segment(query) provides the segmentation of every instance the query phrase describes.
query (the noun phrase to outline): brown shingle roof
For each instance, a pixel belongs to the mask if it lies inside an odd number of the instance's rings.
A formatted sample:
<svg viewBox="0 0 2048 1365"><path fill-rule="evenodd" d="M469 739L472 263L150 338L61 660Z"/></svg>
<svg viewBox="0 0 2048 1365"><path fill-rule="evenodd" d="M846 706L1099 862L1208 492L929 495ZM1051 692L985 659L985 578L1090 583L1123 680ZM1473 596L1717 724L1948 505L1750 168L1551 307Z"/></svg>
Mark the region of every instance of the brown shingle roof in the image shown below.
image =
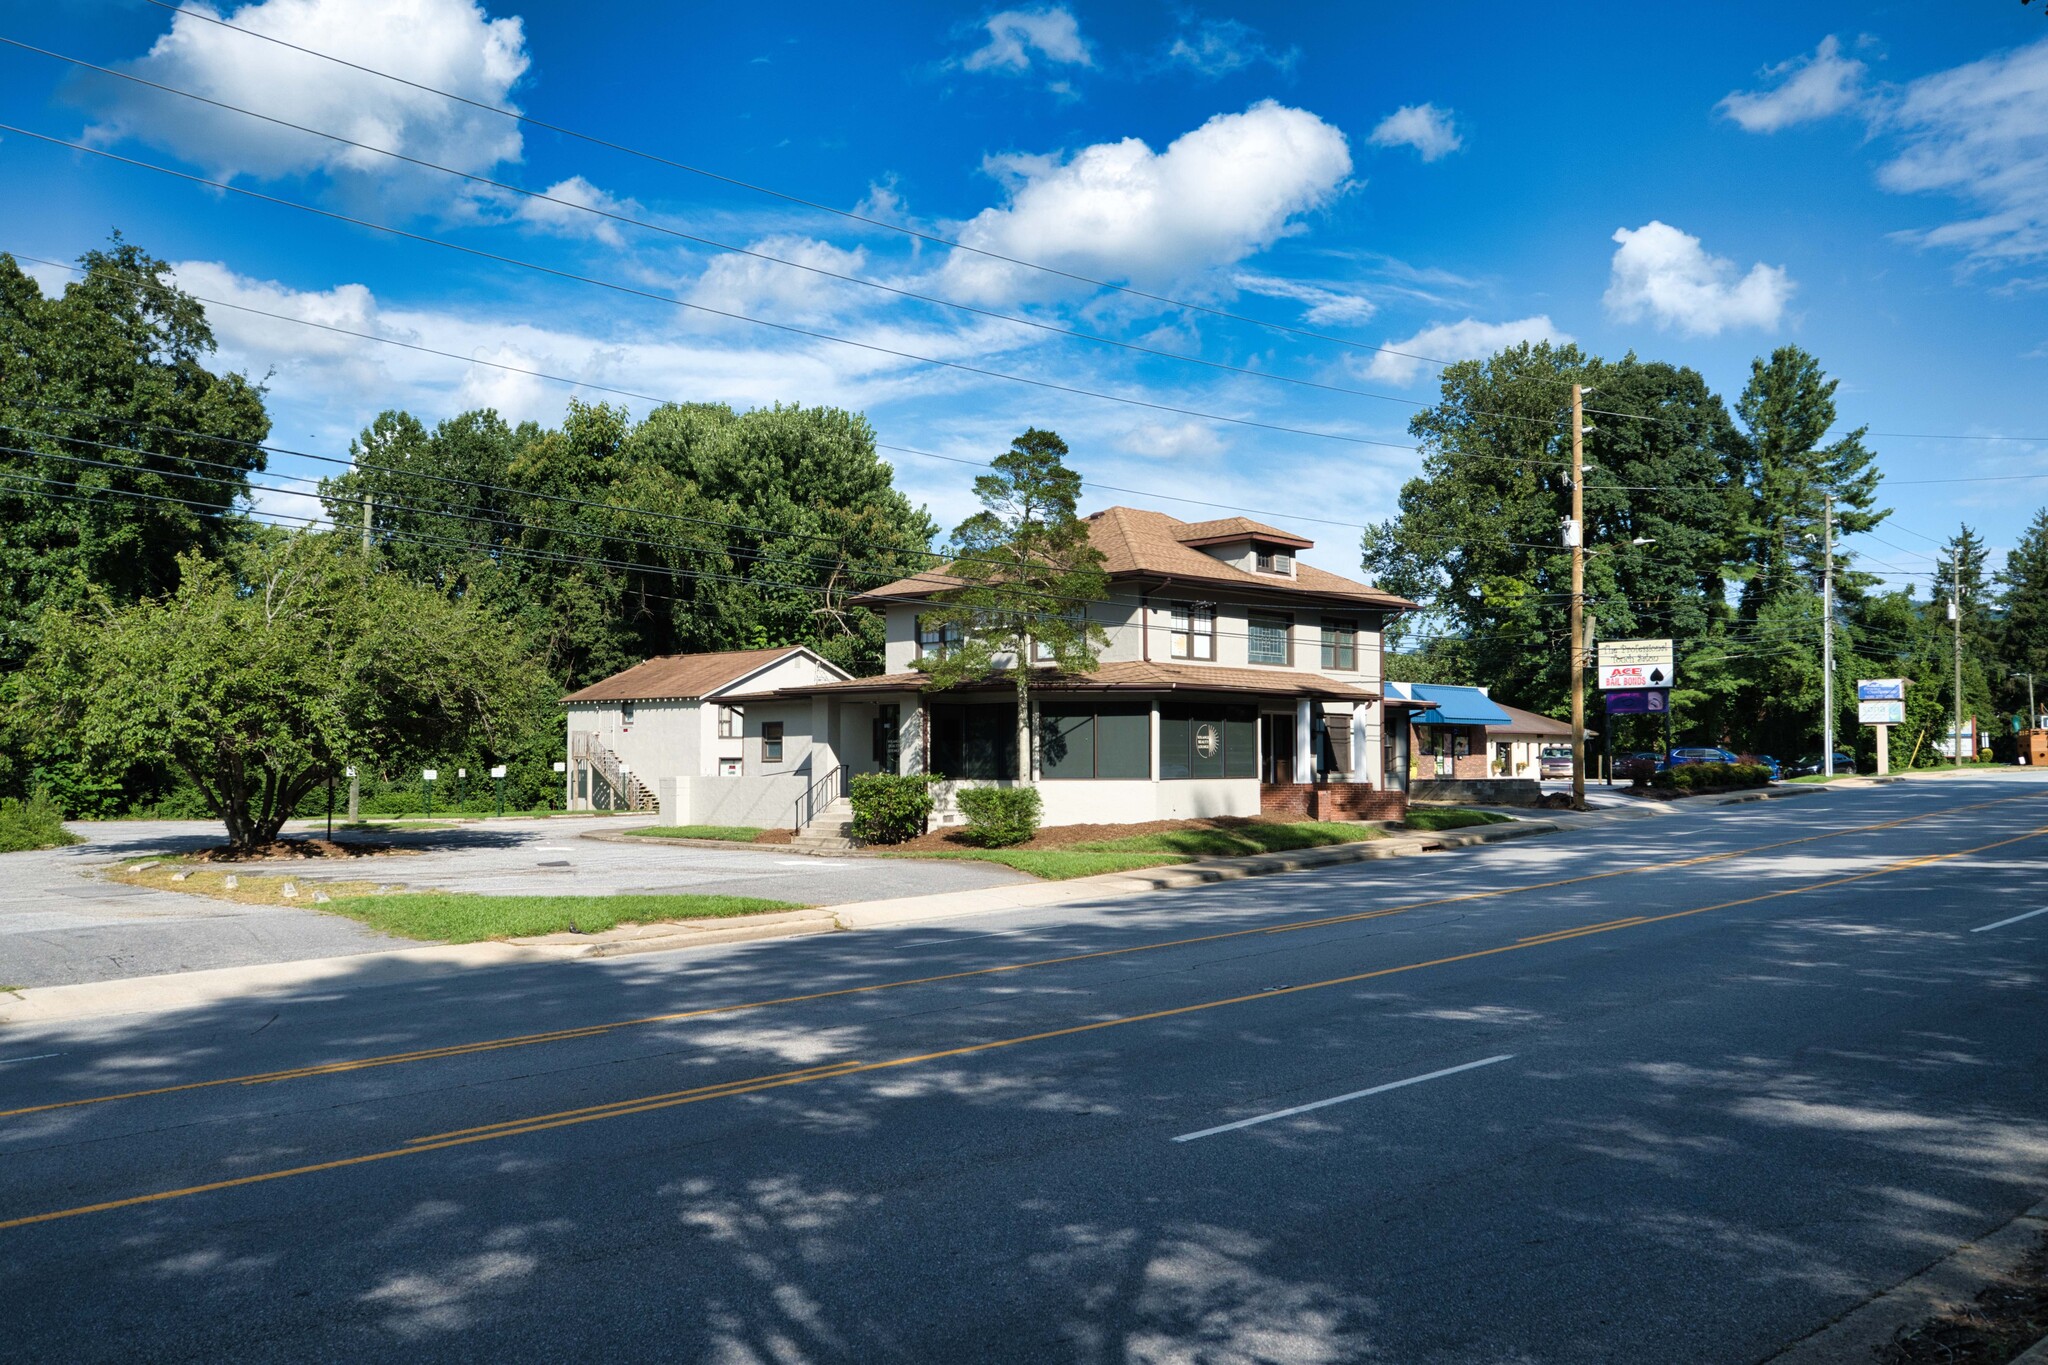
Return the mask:
<svg viewBox="0 0 2048 1365"><path fill-rule="evenodd" d="M1193 545L1215 544L1254 539L1301 548L1312 548L1314 542L1304 537L1241 516L1194 523L1182 523L1175 536L1183 543Z"/></svg>
<svg viewBox="0 0 2048 1365"><path fill-rule="evenodd" d="M1397 610L1414 609L1414 602L1297 561L1295 577L1254 573L1228 564L1186 542L1190 534L1202 539L1201 529L1229 525L1257 528L1261 525L1238 517L1222 522L1187 523L1162 513L1116 506L1087 517L1092 543L1104 556L1103 569L1113 578L1152 577L1224 587L1235 586L1276 594L1317 598ZM925 573L869 590L852 600L864 604L923 599L937 590L934 573ZM1262 527L1258 534L1300 539Z"/></svg>
<svg viewBox="0 0 2048 1365"><path fill-rule="evenodd" d="M1357 701L1378 700L1378 692L1306 672L1282 669L1236 668L1214 665L1129 661L1106 663L1086 674L1057 675L1048 670L1034 671L1034 692L1123 690L1157 692L1185 691L1220 692ZM734 694L734 700L831 694L916 691L923 689L929 675L913 671L749 694ZM1006 674L999 673L956 690L1010 690L1014 685Z"/></svg>
<svg viewBox="0 0 2048 1365"><path fill-rule="evenodd" d="M1495 700L1494 704L1510 716L1512 724L1487 726L1489 734L1530 734L1551 737L1569 737L1573 731L1569 723L1535 713ZM1586 733L1597 736L1600 732L1589 727Z"/></svg>
<svg viewBox="0 0 2048 1365"><path fill-rule="evenodd" d="M803 652L798 646L763 649L666 656L648 660L562 698L565 703L659 700L694 700L792 654Z"/></svg>

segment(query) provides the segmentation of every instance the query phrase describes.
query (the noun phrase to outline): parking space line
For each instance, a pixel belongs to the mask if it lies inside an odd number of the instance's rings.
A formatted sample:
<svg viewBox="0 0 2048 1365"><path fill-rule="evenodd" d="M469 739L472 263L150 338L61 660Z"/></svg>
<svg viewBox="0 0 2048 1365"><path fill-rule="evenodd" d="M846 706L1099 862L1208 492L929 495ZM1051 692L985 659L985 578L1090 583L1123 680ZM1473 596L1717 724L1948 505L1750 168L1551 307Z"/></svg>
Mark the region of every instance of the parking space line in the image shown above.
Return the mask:
<svg viewBox="0 0 2048 1365"><path fill-rule="evenodd" d="M1511 1060L1515 1054L1502 1054L1491 1057L1268 1113L1174 1137L1173 1142L1184 1143L1322 1109Z"/></svg>
<svg viewBox="0 0 2048 1365"><path fill-rule="evenodd" d="M2044 914L2048 914L2048 905L2044 907L2005 919L1997 922L1972 929L1972 933L1984 932L2008 926Z"/></svg>

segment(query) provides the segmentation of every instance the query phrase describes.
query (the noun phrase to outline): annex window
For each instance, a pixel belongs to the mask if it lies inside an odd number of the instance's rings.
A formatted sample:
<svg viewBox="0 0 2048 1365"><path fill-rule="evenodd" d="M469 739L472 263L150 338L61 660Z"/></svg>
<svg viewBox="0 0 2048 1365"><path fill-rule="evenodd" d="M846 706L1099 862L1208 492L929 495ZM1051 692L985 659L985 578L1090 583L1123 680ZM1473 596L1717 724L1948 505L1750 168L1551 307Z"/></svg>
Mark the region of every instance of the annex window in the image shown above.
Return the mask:
<svg viewBox="0 0 2048 1365"><path fill-rule="evenodd" d="M621 732L628 732L632 729L635 717L635 709L633 704L629 702L621 705L620 712Z"/></svg>
<svg viewBox="0 0 2048 1365"><path fill-rule="evenodd" d="M1357 647L1358 623L1354 620L1324 618L1321 629L1321 665L1323 669L1335 671L1355 671L1357 666Z"/></svg>
<svg viewBox="0 0 2048 1365"><path fill-rule="evenodd" d="M1270 546L1260 546L1255 548L1255 563L1258 572L1292 576L1294 571L1293 556L1288 550Z"/></svg>
<svg viewBox="0 0 2048 1365"><path fill-rule="evenodd" d="M1291 633L1292 619L1284 615L1254 612L1248 616L1247 656L1250 663L1270 665L1292 665Z"/></svg>
<svg viewBox="0 0 2048 1365"><path fill-rule="evenodd" d="M943 704L928 709L930 739L929 768L933 773L952 780L994 780L1014 778L1017 774L1017 714L1014 706Z"/></svg>
<svg viewBox="0 0 2048 1365"><path fill-rule="evenodd" d="M762 724L762 758L764 764L774 764L783 762L785 721L769 721Z"/></svg>
<svg viewBox="0 0 2048 1365"><path fill-rule="evenodd" d="M1257 715L1254 706L1238 706L1161 704L1160 713L1160 779L1248 778L1257 776Z"/></svg>
<svg viewBox="0 0 2048 1365"><path fill-rule="evenodd" d="M721 705L717 711L717 737L725 740L740 736L743 719L743 713L740 708Z"/></svg>
<svg viewBox="0 0 2048 1365"><path fill-rule="evenodd" d="M918 657L923 658L939 658L958 649L963 639L960 623L956 621L942 621L931 618L920 617L918 621Z"/></svg>
<svg viewBox="0 0 2048 1365"><path fill-rule="evenodd" d="M1149 706L1103 702L1044 704L1040 710L1040 772L1045 779L1112 779L1145 780L1151 776Z"/></svg>
<svg viewBox="0 0 2048 1365"><path fill-rule="evenodd" d="M1202 602L1174 602L1171 609L1171 657L1178 659L1215 660L1216 610L1213 604Z"/></svg>

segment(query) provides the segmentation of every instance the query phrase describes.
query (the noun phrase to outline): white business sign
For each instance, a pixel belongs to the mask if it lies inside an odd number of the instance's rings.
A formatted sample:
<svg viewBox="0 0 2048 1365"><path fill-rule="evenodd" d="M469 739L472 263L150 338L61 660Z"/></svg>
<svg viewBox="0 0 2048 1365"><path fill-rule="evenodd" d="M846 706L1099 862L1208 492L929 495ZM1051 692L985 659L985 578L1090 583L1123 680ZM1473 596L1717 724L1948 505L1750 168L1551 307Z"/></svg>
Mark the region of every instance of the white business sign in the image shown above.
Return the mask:
<svg viewBox="0 0 2048 1365"><path fill-rule="evenodd" d="M437 769L428 768L422 770L423 780L430 781L438 780L439 774Z"/></svg>
<svg viewBox="0 0 2048 1365"><path fill-rule="evenodd" d="M506 765L499 765L492 767L489 771L490 778L501 779L507 775L507 769Z"/></svg>
<svg viewBox="0 0 2048 1365"><path fill-rule="evenodd" d="M1898 700L1859 701L1859 723L1865 725L1896 725L1904 723L1903 701Z"/></svg>
<svg viewBox="0 0 2048 1365"><path fill-rule="evenodd" d="M1645 690L1673 687L1675 676L1673 642L1669 639L1650 640L1612 640L1598 642L1597 683L1601 690Z"/></svg>

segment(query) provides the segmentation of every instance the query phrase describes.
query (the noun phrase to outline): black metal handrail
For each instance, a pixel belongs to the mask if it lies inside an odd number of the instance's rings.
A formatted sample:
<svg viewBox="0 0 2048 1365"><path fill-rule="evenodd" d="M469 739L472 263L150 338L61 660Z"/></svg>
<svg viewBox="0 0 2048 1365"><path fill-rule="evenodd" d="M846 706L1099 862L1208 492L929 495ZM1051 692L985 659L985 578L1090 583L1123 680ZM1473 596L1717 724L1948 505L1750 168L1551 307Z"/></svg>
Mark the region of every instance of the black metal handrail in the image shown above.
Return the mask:
<svg viewBox="0 0 2048 1365"><path fill-rule="evenodd" d="M815 820L820 811L847 793L849 789L849 775L844 765L837 765L811 784L795 804L794 830L799 833Z"/></svg>

